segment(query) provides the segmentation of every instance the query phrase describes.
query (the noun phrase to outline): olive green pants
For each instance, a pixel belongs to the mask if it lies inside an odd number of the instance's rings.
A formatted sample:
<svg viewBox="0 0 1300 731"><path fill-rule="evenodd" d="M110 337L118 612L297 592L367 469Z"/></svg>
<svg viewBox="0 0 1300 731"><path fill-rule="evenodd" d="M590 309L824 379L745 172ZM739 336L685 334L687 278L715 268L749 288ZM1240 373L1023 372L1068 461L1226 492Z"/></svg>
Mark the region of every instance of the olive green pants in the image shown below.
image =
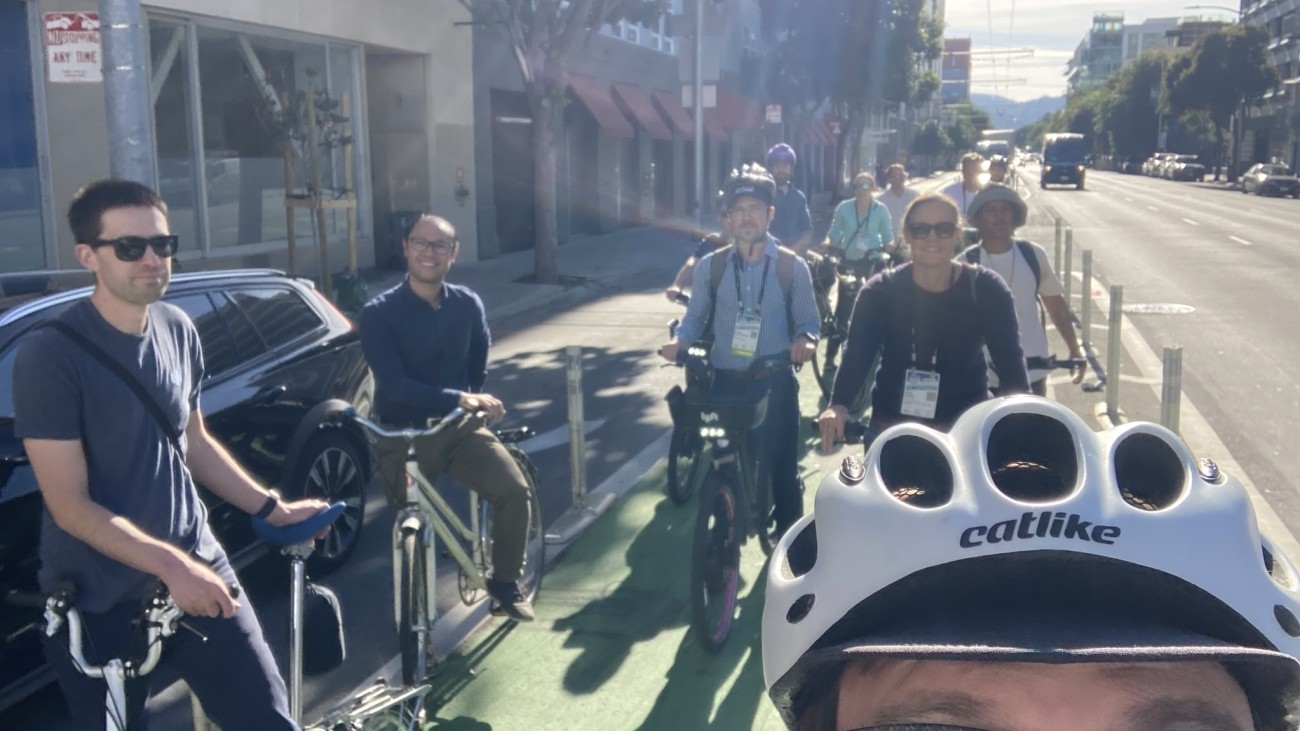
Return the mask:
<svg viewBox="0 0 1300 731"><path fill-rule="evenodd" d="M529 486L517 463L480 417L467 416L437 434L417 439L414 443L415 458L423 475L433 483L443 472L474 491L492 505L492 550L493 578L502 581L515 581L521 576L531 509ZM407 484L405 440L381 439L378 446L379 469L384 481L389 505L395 509L404 504Z"/></svg>

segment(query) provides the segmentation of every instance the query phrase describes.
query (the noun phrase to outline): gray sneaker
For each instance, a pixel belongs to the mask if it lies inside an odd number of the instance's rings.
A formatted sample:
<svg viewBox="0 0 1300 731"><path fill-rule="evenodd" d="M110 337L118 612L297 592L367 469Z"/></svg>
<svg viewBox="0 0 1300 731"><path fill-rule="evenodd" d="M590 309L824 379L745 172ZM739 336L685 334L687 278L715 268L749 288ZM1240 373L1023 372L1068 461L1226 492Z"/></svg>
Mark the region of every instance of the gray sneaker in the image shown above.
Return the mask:
<svg viewBox="0 0 1300 731"><path fill-rule="evenodd" d="M535 618L531 602L524 597L516 582L488 579L487 584L487 590L492 600L490 611L492 615L500 617L505 616L520 622L532 622Z"/></svg>

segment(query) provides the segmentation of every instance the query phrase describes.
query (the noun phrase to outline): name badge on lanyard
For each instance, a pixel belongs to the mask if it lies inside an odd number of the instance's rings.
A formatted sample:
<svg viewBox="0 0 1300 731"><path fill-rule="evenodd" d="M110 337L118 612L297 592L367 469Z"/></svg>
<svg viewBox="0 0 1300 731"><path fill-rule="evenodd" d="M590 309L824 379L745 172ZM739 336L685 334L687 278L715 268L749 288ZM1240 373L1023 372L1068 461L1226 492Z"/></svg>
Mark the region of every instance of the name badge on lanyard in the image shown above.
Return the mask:
<svg viewBox="0 0 1300 731"><path fill-rule="evenodd" d="M940 374L909 367L905 375L905 384L900 412L904 415L929 420L935 418L940 380Z"/></svg>
<svg viewBox="0 0 1300 731"><path fill-rule="evenodd" d="M761 311L763 298L765 293L770 263L771 259L765 259L760 288L753 314L749 314L746 310L740 282L741 261L738 254L733 262L733 269L737 300L738 312L730 351L734 357L745 359L753 359L757 353L761 328Z"/></svg>

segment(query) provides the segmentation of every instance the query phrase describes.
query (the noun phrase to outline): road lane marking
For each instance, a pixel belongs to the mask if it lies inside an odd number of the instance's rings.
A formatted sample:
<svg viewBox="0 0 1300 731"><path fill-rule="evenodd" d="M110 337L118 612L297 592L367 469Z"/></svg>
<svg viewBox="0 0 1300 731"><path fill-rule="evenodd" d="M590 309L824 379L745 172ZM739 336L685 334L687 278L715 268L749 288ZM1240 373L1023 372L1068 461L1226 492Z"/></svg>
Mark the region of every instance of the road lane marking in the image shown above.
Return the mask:
<svg viewBox="0 0 1300 731"><path fill-rule="evenodd" d="M1200 224L1193 220L1186 218L1181 219L1186 223L1187 223L1194 226L1199 226Z"/></svg>
<svg viewBox="0 0 1300 731"><path fill-rule="evenodd" d="M1229 239L1236 242L1246 246L1253 246L1252 242L1246 240L1235 236L1229 236Z"/></svg>
<svg viewBox="0 0 1300 731"><path fill-rule="evenodd" d="M1133 198L1129 197L1126 196L1125 198L1126 202L1132 203L1134 200Z"/></svg>
<svg viewBox="0 0 1300 731"><path fill-rule="evenodd" d="M1158 208L1154 206L1148 205L1147 208L1152 211L1159 211L1159 209Z"/></svg>

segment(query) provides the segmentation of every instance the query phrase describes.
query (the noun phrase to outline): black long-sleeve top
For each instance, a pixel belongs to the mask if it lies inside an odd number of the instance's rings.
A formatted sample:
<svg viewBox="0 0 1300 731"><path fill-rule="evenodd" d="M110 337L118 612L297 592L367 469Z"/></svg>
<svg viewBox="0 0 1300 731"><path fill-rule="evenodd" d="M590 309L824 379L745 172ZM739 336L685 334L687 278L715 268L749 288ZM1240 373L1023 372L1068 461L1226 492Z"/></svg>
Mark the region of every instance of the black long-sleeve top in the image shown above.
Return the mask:
<svg viewBox="0 0 1300 731"><path fill-rule="evenodd" d="M456 407L462 392L479 392L485 383L490 334L482 301L471 289L445 282L440 307L435 308L415 294L406 281L370 300L362 311L360 322L362 347L376 381L375 408L380 421L397 425L422 425L428 418L448 413Z"/></svg>
<svg viewBox="0 0 1300 731"><path fill-rule="evenodd" d="M1028 379L1011 292L997 274L979 265L964 265L956 281L944 292L927 292L914 284L910 263L873 277L864 287L855 303L841 368L835 376L830 403L848 406L863 386L876 353L882 352L872 392L872 418L890 424L901 421L914 421L946 428L962 411L989 397L985 348L986 344L1000 383L1008 389L1028 392ZM940 374L940 385L934 420L929 421L901 415L906 370L913 367Z"/></svg>

